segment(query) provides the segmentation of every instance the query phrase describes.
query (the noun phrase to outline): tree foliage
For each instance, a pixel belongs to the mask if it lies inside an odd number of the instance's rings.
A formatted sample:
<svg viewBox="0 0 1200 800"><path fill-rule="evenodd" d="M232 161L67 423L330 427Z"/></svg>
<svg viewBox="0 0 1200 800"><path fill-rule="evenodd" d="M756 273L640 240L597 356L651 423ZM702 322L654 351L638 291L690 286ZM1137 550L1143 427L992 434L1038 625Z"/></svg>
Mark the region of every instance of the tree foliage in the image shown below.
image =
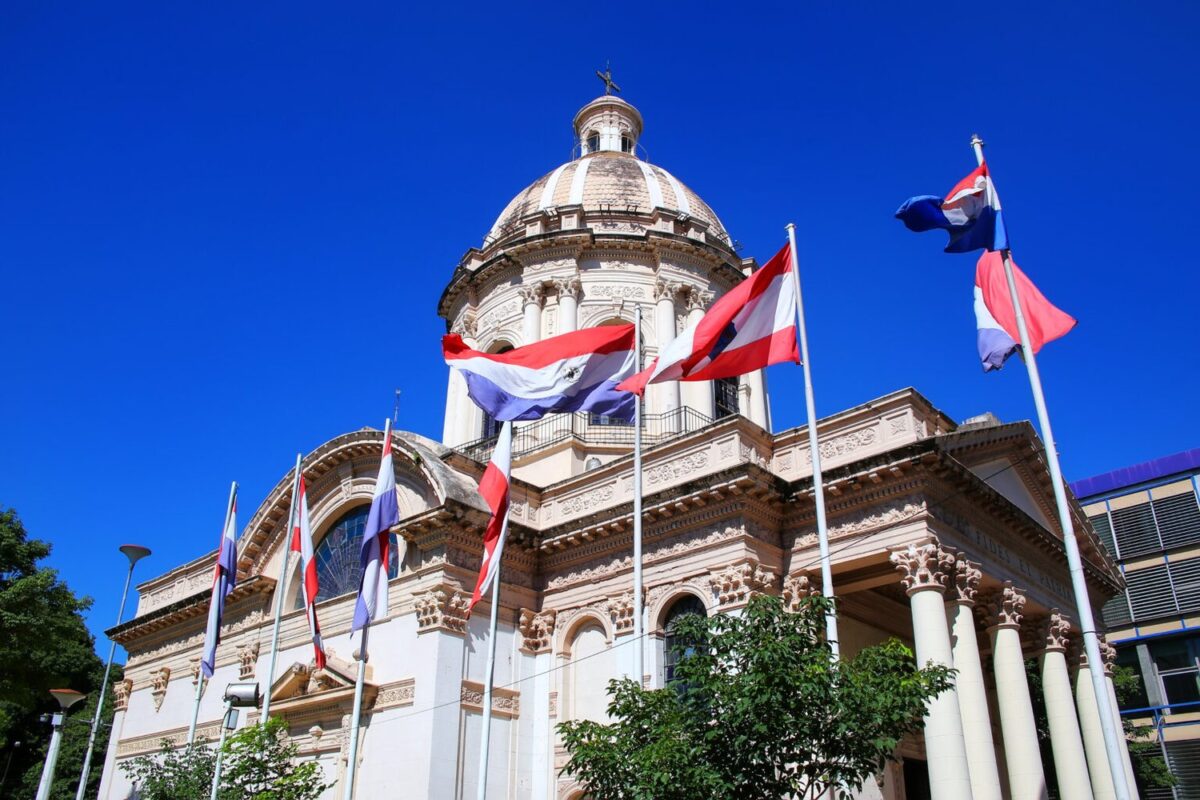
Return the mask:
<svg viewBox="0 0 1200 800"><path fill-rule="evenodd" d="M952 670L935 664L919 670L910 650L896 639L863 650L854 657L835 662L822 634L830 601L818 596L804 601L796 612L788 612L777 597L755 596L740 615L684 616L676 621L675 636L684 643L672 686L648 691L629 679L609 683L611 724L575 720L558 726L571 757L563 773L577 778L594 800L685 800L814 798L833 787L857 789L893 755L902 736L920 729L927 702L950 687Z"/></svg>
<svg viewBox="0 0 1200 800"><path fill-rule="evenodd" d="M277 717L243 728L228 737L224 745L219 800L316 800L326 788L320 768L315 761L297 762L298 749L288 736L286 723ZM122 764L121 768L137 788L140 800L207 800L210 796L217 751L206 743L175 749L165 740L158 754L138 757Z"/></svg>
<svg viewBox="0 0 1200 800"><path fill-rule="evenodd" d="M103 668L81 614L91 606L90 598L79 597L59 578L56 570L40 565L52 550L48 543L30 538L14 509L0 510L0 665L0 753L7 767L0 796L35 794L52 729L40 718L59 709L47 691L53 688L72 688L89 696L66 716L52 799L74 798ZM103 758L113 709L109 696L99 735L89 785L91 793L98 790L101 770L95 767Z"/></svg>

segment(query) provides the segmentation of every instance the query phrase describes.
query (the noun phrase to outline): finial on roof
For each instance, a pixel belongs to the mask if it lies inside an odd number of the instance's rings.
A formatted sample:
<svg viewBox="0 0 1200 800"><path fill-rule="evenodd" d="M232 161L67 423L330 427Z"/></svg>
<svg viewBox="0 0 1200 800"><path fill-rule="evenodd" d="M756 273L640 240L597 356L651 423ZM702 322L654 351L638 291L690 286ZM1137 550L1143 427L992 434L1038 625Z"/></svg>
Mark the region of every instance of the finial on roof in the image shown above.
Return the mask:
<svg viewBox="0 0 1200 800"><path fill-rule="evenodd" d="M596 72L597 77L605 83L605 96L610 95L614 92L621 93L620 87L613 81L610 66L610 62L606 61L606 70L602 72L598 70Z"/></svg>

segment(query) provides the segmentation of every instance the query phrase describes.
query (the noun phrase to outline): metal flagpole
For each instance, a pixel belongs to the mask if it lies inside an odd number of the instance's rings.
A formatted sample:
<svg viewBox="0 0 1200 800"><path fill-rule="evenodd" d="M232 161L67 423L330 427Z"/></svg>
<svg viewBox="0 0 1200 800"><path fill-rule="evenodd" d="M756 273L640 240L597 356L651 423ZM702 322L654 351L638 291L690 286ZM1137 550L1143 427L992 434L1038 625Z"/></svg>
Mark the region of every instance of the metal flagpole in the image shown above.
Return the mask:
<svg viewBox="0 0 1200 800"><path fill-rule="evenodd" d="M643 395L635 395L634 443L633 552L633 621L635 678L638 685L642 686L645 669L644 652L642 534L642 425ZM642 371L641 318L641 305L635 304L635 373Z"/></svg>
<svg viewBox="0 0 1200 800"><path fill-rule="evenodd" d="M298 453L296 459L289 522L285 531L279 576L276 587L277 601L271 641L271 645L265 695L263 699L262 721L269 719L271 701L271 688L274 678L277 661L277 654L283 610L286 597L291 552L290 541L297 519L296 507L298 495L302 456Z"/></svg>
<svg viewBox="0 0 1200 800"><path fill-rule="evenodd" d="M359 731L361 715L362 698L365 676L365 668L368 658L367 647L368 635L371 625L369 619L362 630L362 637L358 654L358 669L355 686L354 701L350 731L349 754L346 776L346 783L344 795L345 800L352 800L353 796L357 761Z"/></svg>
<svg viewBox="0 0 1200 800"><path fill-rule="evenodd" d="M1011 262L1011 252L1006 249L1001 254L1005 273L1022 347L1022 356L1027 368L1053 488L1081 628L1111 775L1117 800L1130 800L1131 796L1121 755L1119 734L1110 703L1093 612L1089 597L1082 561L1074 528L1035 356L1028 332ZM979 166L984 163L983 141L976 133L971 141Z"/></svg>
<svg viewBox="0 0 1200 800"><path fill-rule="evenodd" d="M110 672L115 653L116 641L112 640L94 716L92 723L76 796L76 800L83 800L86 791L91 762L109 680ZM128 558L129 565L118 614L117 622L119 626L122 620L134 567L140 559L150 555L150 549L143 547L129 544L120 546L120 551Z"/></svg>
<svg viewBox="0 0 1200 800"><path fill-rule="evenodd" d="M794 224L789 222L786 226L790 245L793 276L793 284L798 317L798 332L805 383L806 410L808 421L808 435L813 474L814 497L822 580L822 593L829 601L834 599L823 484L811 368L807 339L804 309L801 292ZM834 658L840 655L836 611L832 610L826 615L826 636Z"/></svg>
<svg viewBox="0 0 1200 800"><path fill-rule="evenodd" d="M484 691L482 705L482 718L481 747L479 759L479 775L477 779L477 800L486 800L492 709L492 701L496 644L500 598L500 579L502 567L502 551L507 532L508 516L506 504L506 513L496 550L493 555L497 567L492 580L488 652L486 662Z"/></svg>
<svg viewBox="0 0 1200 800"><path fill-rule="evenodd" d="M192 745L195 739L199 710L205 681L202 666L197 676L197 687L195 695L193 711L188 732L187 744ZM237 489L237 482L233 481L231 485L226 514L222 528L222 547L224 542L224 533L228 526ZM220 556L220 546L217 552L218 560ZM203 659L203 653L204 643L202 642L202 654L201 659ZM210 606L212 601L210 597Z"/></svg>

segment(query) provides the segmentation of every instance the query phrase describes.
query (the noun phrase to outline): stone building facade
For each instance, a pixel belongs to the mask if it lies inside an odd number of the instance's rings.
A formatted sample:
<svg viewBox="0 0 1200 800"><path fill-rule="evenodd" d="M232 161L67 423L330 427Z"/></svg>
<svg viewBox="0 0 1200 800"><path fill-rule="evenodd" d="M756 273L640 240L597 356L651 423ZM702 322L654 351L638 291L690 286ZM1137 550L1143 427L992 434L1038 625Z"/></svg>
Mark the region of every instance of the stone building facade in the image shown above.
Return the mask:
<svg viewBox="0 0 1200 800"><path fill-rule="evenodd" d="M647 686L663 686L669 671L670 620L680 609L733 612L761 591L793 600L820 588L809 450L804 430L772 431L765 379L756 373L738 381L656 385L647 400L644 494L646 664L632 664L632 428L598 416L567 415L517 426L509 542L504 554L488 793L495 798L578 798L582 792L559 774L567 758L554 729L562 720L604 717L608 678L641 674ZM914 644L919 658L951 664L959 671L956 687L932 703L923 736L908 739L865 796L889 798L1041 798L1047 789L1023 660L1040 658L1061 798L1105 797L1084 743L1099 730L1095 713L1074 699L1072 682L1079 660L1067 568L1040 442L1028 423L954 422L913 389L904 389L830 416L819 422L843 654L895 636ZM739 255L713 209L671 174L638 156L643 117L625 101L606 95L585 106L574 119L579 156L534 182L508 204L480 247L467 252L438 303L438 313L475 348L494 352L578 328L629 321L640 307L649 357L756 266ZM472 404L458 375L450 375L442 443L397 431L393 444L399 508L389 619L373 627L356 784L357 797L463 798L476 792L487 608L467 619L466 602L478 571L487 510L475 491L495 428ZM273 712L286 719L303 758L317 760L333 785L327 797L343 796L353 685L351 623L361 522L371 498L383 433L363 428L333 438L303 459L323 587L318 612L330 657L327 669L314 669L293 566L286 593L278 674L266 675L276 580L286 551L290 476L285 471L240 535L239 586L229 600L216 672L201 701L200 736L215 736L225 683L255 679L273 696ZM118 762L185 738L197 676L213 557L208 555L141 584L137 616L109 632L129 653L100 797L131 796ZM1075 509L1089 584L1097 605L1121 590L1121 576L1080 510Z"/></svg>

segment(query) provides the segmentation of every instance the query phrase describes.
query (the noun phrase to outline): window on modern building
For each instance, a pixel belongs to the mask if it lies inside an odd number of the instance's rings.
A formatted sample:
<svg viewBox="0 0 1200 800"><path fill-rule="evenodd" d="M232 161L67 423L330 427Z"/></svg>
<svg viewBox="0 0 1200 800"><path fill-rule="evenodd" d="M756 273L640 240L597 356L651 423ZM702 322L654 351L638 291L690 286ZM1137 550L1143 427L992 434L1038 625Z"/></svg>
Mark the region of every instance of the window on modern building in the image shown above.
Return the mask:
<svg viewBox="0 0 1200 800"><path fill-rule="evenodd" d="M358 590L361 574L360 550L370 506L361 505L343 514L314 547L313 557L317 567L319 590L316 600L320 602ZM397 535L391 534L388 563L388 576L395 577L399 572L399 554L400 548ZM294 608L303 607L303 593L297 590Z"/></svg>
<svg viewBox="0 0 1200 800"><path fill-rule="evenodd" d="M1186 613L1200 611L1200 557L1177 561L1172 560L1169 565L1169 571L1180 611ZM1200 542L1200 535L1195 541Z"/></svg>
<svg viewBox="0 0 1200 800"><path fill-rule="evenodd" d="M664 620L664 682L669 684L675 680L675 671L678 664L693 650L691 642L675 632L676 623L682 617L689 614L707 616L707 611L702 601L693 595L686 595L678 600L670 607Z"/></svg>
<svg viewBox="0 0 1200 800"><path fill-rule="evenodd" d="M588 133L586 141L588 153L593 153L599 151L600 147L600 138L599 133L595 131L592 131Z"/></svg>
<svg viewBox="0 0 1200 800"><path fill-rule="evenodd" d="M1169 706L1200 702L1200 636L1178 637L1152 641L1149 646L1161 686L1165 704ZM1185 707L1179 711L1191 711L1196 707Z"/></svg>
<svg viewBox="0 0 1200 800"><path fill-rule="evenodd" d="M482 411L483 421L481 435L482 438L490 438L498 436L503 423L493 417L485 411ZM502 342L494 346L489 352L496 354L504 353L514 349L510 343Z"/></svg>
<svg viewBox="0 0 1200 800"><path fill-rule="evenodd" d="M1116 663L1118 667L1130 669L1136 677L1136 681L1129 686L1129 692L1121 706L1128 709L1147 708L1150 704L1136 646L1126 646L1118 649Z"/></svg>
<svg viewBox="0 0 1200 800"><path fill-rule="evenodd" d="M1091 516L1090 515L1089 520L1105 546L1109 554L1114 558L1118 558L1120 554L1116 548L1113 537L1112 527L1107 513L1103 513Z"/></svg>
<svg viewBox="0 0 1200 800"><path fill-rule="evenodd" d="M1152 501L1153 510L1160 537L1165 548L1171 548L1192 545L1200 540L1200 506L1197 502L1197 498L1188 480L1182 488L1186 491L1167 497L1161 497Z"/></svg>
<svg viewBox="0 0 1200 800"><path fill-rule="evenodd" d="M719 419L740 413L739 408L738 395L739 381L737 377L725 378L713 380L715 418Z"/></svg>
<svg viewBox="0 0 1200 800"><path fill-rule="evenodd" d="M1166 565L1162 564L1148 568L1126 571L1125 576L1129 600L1135 621L1144 621L1176 614L1178 610Z"/></svg>
<svg viewBox="0 0 1200 800"><path fill-rule="evenodd" d="M1112 523L1117 543L1123 559L1158 551L1162 549L1149 499L1147 493L1146 502L1123 508L1111 510Z"/></svg>

